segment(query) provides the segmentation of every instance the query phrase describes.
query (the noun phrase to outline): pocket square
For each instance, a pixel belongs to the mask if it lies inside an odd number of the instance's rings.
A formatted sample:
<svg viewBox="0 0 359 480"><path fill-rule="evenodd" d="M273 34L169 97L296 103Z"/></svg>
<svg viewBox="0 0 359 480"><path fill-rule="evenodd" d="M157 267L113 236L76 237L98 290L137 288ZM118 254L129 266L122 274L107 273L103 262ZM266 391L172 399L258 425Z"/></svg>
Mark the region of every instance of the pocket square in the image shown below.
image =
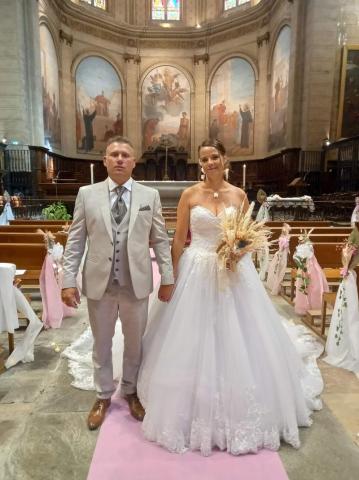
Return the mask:
<svg viewBox="0 0 359 480"><path fill-rule="evenodd" d="M150 211L151 209L149 205L143 205L145 206L141 206L139 209L139 211Z"/></svg>

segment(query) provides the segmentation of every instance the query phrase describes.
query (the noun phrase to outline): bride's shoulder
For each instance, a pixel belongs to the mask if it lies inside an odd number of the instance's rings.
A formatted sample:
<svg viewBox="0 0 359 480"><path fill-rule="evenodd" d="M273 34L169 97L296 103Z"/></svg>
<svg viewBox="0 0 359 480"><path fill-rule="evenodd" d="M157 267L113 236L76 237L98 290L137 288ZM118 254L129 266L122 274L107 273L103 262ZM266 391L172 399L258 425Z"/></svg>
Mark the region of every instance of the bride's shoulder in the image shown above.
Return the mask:
<svg viewBox="0 0 359 480"><path fill-rule="evenodd" d="M239 187L235 186L231 184L229 184L231 189L233 193L240 197L242 199L246 197L246 194L244 190Z"/></svg>
<svg viewBox="0 0 359 480"><path fill-rule="evenodd" d="M188 200L192 198L194 196L199 193L200 189L200 188L199 184L194 184L196 185L193 185L184 189L181 195L181 197Z"/></svg>

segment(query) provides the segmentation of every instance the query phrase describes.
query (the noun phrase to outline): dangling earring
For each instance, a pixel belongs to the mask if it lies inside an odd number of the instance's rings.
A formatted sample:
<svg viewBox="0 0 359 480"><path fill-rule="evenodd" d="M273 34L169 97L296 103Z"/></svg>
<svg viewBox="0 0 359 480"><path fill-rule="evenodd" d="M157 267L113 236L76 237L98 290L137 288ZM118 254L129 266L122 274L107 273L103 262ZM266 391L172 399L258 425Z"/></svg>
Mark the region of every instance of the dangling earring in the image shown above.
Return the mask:
<svg viewBox="0 0 359 480"><path fill-rule="evenodd" d="M224 171L224 178L228 183L229 177L229 168L226 168Z"/></svg>
<svg viewBox="0 0 359 480"><path fill-rule="evenodd" d="M200 177L202 181L204 181L206 177L205 171L204 170L202 166L201 169L201 175Z"/></svg>

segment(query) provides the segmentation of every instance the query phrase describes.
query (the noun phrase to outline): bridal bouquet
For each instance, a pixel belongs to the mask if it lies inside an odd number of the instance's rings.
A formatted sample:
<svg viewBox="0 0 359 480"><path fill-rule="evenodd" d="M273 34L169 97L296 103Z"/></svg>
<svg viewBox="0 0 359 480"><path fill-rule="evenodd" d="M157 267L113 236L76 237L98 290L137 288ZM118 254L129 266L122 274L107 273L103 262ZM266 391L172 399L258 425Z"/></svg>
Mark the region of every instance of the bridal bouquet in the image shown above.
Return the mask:
<svg viewBox="0 0 359 480"><path fill-rule="evenodd" d="M259 222L253 221L251 217L254 206L253 201L246 213L243 212L243 206L239 209L231 208L224 211L223 219L221 223L221 240L216 250L220 267L223 270L228 270L234 272L237 270L237 264L244 254L251 252L259 252L268 247L270 243L268 239L270 235L270 231L264 228L264 221Z"/></svg>

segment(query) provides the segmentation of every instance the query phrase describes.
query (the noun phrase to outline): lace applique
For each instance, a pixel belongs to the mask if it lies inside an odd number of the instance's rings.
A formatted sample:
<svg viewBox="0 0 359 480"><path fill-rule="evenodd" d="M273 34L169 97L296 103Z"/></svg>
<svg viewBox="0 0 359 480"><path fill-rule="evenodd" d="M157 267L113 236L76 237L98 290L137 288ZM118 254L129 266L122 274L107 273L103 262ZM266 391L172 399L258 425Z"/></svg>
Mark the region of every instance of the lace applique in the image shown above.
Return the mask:
<svg viewBox="0 0 359 480"><path fill-rule="evenodd" d="M183 453L187 450L200 450L202 455L209 456L215 446L234 455L249 453L256 453L259 449L264 448L275 451L279 449L281 437L295 448L300 448L300 442L297 426L292 429L284 428L281 432L274 422L268 410L264 408L255 399L254 390L245 392L246 402L248 406L247 413L242 420L236 423L224 416L225 409L219 393L216 395L213 418L207 419L199 417L193 418L188 435L178 427L174 429L173 425L186 425L185 412L179 413L171 419L171 425L163 426L158 430L158 425L152 424L150 410L146 414L143 425L144 433L147 439L154 441L175 453ZM309 426L312 421L305 419L304 425Z"/></svg>

